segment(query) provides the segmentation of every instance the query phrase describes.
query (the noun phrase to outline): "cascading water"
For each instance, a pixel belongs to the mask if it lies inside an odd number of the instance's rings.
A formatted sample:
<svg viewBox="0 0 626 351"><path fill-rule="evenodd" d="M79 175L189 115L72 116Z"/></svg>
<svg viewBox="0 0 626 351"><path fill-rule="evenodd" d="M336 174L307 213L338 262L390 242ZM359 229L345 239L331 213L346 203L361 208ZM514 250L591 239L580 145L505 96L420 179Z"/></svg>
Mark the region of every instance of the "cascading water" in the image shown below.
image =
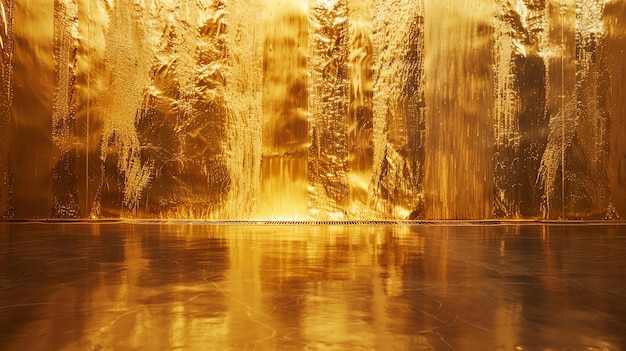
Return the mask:
<svg viewBox="0 0 626 351"><path fill-rule="evenodd" d="M267 218L302 218L307 216L308 205L307 188L307 152L309 145L307 98L308 76L307 66L308 48L308 3L304 0L268 0L265 5L264 18L264 33L258 33L263 42L263 90L262 107L263 111L262 132L261 189L259 205L255 216Z"/></svg>
<svg viewBox="0 0 626 351"><path fill-rule="evenodd" d="M451 3L434 0L186 0L180 1L158 0L0 0L0 216L7 218L159 218L238 219L272 218L355 219L618 218L626 212L626 127L625 26L626 2L605 0L461 0Z"/></svg>
<svg viewBox="0 0 626 351"><path fill-rule="evenodd" d="M493 118L492 73L493 41L494 3L476 0L463 0L454 5L436 0L426 0L425 5L425 95L426 116L425 131L425 205L427 218L467 218L472 219L487 218L491 216L493 185L492 157L493 151Z"/></svg>

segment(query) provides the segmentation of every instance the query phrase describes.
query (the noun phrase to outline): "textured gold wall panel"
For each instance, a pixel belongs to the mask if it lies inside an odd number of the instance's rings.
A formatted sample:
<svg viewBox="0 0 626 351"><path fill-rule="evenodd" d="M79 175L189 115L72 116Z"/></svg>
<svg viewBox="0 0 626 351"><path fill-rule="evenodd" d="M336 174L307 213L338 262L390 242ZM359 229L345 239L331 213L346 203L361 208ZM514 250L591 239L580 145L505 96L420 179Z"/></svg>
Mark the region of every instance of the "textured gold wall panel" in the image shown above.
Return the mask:
<svg viewBox="0 0 626 351"><path fill-rule="evenodd" d="M238 0L128 1L114 0L0 0L0 217L5 218L184 218L226 220L271 219L347 220L444 219L579 219L615 219L626 216L626 157L625 2L600 0L460 0L450 3L432 0Z"/></svg>

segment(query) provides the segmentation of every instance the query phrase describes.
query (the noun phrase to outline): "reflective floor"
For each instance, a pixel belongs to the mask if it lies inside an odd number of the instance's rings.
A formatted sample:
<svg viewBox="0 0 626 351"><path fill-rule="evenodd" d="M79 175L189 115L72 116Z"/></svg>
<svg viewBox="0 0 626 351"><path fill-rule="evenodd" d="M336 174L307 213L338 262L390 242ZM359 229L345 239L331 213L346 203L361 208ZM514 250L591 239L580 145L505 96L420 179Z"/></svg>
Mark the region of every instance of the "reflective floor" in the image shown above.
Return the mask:
<svg viewBox="0 0 626 351"><path fill-rule="evenodd" d="M467 226L296 226L87 223L60 224L0 223L0 350L614 350L626 350L626 225L544 225L540 224Z"/></svg>

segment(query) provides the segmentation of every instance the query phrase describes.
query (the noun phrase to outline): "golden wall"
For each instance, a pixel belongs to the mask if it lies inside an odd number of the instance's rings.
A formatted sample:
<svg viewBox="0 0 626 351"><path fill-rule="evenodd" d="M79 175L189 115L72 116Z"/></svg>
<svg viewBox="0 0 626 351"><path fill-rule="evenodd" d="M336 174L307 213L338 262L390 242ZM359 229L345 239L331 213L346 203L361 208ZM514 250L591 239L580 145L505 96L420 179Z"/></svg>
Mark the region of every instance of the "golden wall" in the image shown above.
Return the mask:
<svg viewBox="0 0 626 351"><path fill-rule="evenodd" d="M433 0L171 0L0 0L0 218L35 218L302 219L337 220L360 219L615 219L626 215L626 84L624 74L626 38L626 2L619 0L456 0L454 4Z"/></svg>

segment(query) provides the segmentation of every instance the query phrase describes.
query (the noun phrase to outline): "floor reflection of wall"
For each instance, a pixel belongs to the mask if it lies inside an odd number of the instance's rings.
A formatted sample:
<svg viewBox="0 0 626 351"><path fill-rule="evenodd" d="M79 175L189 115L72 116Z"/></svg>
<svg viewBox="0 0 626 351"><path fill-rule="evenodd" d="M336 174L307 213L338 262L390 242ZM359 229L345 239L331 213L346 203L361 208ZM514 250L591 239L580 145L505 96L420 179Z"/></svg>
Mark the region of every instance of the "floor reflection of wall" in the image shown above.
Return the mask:
<svg viewBox="0 0 626 351"><path fill-rule="evenodd" d="M582 346L615 349L626 341L622 333L626 309L619 301L626 291L623 260L626 244L623 227L522 225L494 226L294 226L243 226L84 224L51 225L29 224L0 224L0 344L8 350L78 349L155 350L173 348L208 350L365 349L388 350L456 349L483 350L486 345L504 349L535 347L559 349Z"/></svg>

